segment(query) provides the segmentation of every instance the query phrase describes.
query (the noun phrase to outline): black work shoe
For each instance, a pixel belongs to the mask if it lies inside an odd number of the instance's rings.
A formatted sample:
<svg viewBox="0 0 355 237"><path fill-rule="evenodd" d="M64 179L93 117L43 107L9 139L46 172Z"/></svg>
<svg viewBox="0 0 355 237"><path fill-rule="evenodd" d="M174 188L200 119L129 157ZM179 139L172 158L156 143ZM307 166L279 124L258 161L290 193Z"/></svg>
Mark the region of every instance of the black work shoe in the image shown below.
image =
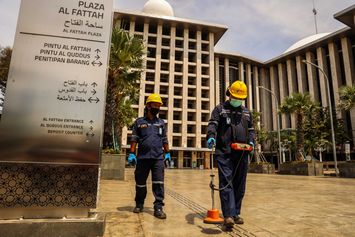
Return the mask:
<svg viewBox="0 0 355 237"><path fill-rule="evenodd" d="M154 211L154 216L159 219L166 219L167 217L163 210L162 209L158 209Z"/></svg>
<svg viewBox="0 0 355 237"><path fill-rule="evenodd" d="M243 218L242 218L239 216L235 216L234 218L233 216L235 224L244 224L244 222Z"/></svg>
<svg viewBox="0 0 355 237"><path fill-rule="evenodd" d="M227 217L224 219L224 223L223 225L228 229L234 228L233 227L235 222L234 221L232 217Z"/></svg>
<svg viewBox="0 0 355 237"><path fill-rule="evenodd" d="M143 207L141 206L136 206L133 210L134 213L139 213L143 211Z"/></svg>

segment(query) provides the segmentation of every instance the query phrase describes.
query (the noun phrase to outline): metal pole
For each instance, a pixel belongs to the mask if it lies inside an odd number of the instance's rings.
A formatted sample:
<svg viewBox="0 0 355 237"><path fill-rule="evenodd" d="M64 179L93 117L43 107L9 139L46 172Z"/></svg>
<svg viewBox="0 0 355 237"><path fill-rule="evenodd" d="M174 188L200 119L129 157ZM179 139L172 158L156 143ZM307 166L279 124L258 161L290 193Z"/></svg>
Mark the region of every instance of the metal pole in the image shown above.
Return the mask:
<svg viewBox="0 0 355 237"><path fill-rule="evenodd" d="M210 173L211 181L211 190L212 206L212 210L216 209L215 208L214 190L214 178L215 176L213 170L214 156L215 150L215 146L214 144L212 148L211 161L211 175Z"/></svg>
<svg viewBox="0 0 355 237"><path fill-rule="evenodd" d="M321 71L322 73L326 79L327 83L327 91L329 107L330 119L331 124L332 142L333 156L335 167L335 172L337 177L339 176L339 172L337 162L336 150L335 145L335 135L333 121L332 106L330 94L330 84L329 79L323 69L317 65L313 63L306 60L302 60L303 63L312 65L313 66L319 69L320 73Z"/></svg>
<svg viewBox="0 0 355 237"><path fill-rule="evenodd" d="M280 126L280 117L278 113L279 109L279 103L276 95L270 90L262 86L257 86L257 88L263 89L269 92L273 97L276 101L276 109L277 125L278 138L279 150L278 155L279 153L278 165L282 164L281 157L282 157L281 150L281 143Z"/></svg>

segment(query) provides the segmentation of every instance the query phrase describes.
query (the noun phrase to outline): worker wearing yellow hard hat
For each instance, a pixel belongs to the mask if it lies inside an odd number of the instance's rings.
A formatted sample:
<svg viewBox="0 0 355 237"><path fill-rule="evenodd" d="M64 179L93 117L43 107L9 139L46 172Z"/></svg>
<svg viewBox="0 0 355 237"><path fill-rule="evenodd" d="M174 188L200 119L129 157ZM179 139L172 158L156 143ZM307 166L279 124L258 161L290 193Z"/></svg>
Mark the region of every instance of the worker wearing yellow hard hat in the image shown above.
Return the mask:
<svg viewBox="0 0 355 237"><path fill-rule="evenodd" d="M154 204L154 216L160 219L166 219L166 215L163 210L164 202L164 161L170 162L171 158L169 150L168 140L166 134L166 129L164 121L157 116L163 103L159 94L152 94L147 97L144 117L139 118L134 122L130 147L130 154L128 158L128 163L136 163L135 175L136 187L136 195L135 199L136 205L133 211L135 213L139 213L143 211L144 203L147 192L147 188L146 181L151 170L152 172L152 188L155 199ZM137 155L136 157L136 145L139 144ZM165 152L164 156L163 147Z"/></svg>
<svg viewBox="0 0 355 237"><path fill-rule="evenodd" d="M159 103L160 105L164 105L163 104L162 100L159 94L158 94L152 93L154 94L149 95L146 101L146 106L149 103Z"/></svg>
<svg viewBox="0 0 355 237"><path fill-rule="evenodd" d="M236 81L227 89L226 94L230 99L221 103L214 108L208 125L207 134L207 145L210 149L215 147L215 157L217 161L219 174L219 189L213 189L220 191L220 197L224 221L225 228L232 228L234 224L243 224L244 222L240 216L242 200L244 196L247 172L248 168L248 156L254 147L254 132L252 118L250 111L243 105L243 101L247 98L247 87L244 81Z"/></svg>

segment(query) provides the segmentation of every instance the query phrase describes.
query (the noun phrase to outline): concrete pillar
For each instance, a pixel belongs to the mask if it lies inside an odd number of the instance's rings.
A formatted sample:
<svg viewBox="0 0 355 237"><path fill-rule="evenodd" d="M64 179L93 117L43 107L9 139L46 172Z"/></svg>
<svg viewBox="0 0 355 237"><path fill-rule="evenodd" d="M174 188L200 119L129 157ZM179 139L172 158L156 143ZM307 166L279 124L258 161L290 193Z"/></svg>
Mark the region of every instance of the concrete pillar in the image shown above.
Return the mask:
<svg viewBox="0 0 355 237"><path fill-rule="evenodd" d="M279 87L280 91L280 101L281 105L284 99L284 98L288 96L288 89L287 82L286 69L284 64L280 63L278 65ZM287 115L283 113L282 115L281 113L281 128L288 128L288 122Z"/></svg>
<svg viewBox="0 0 355 237"><path fill-rule="evenodd" d="M249 109L250 110L254 110L253 105L253 96L252 79L252 73L251 66L252 65L248 64L246 66L246 82L248 89L247 106Z"/></svg>
<svg viewBox="0 0 355 237"><path fill-rule="evenodd" d="M139 97L138 116L141 117L144 115L145 99L145 94L146 76L146 72L144 69L141 74L140 85ZM145 47L144 58L146 58L147 54L147 44L148 40L149 24L147 23L144 24L143 39L143 43ZM143 68L146 68L147 64L146 60L143 60Z"/></svg>
<svg viewBox="0 0 355 237"><path fill-rule="evenodd" d="M327 81L324 75L320 70L318 74L319 76L320 92L321 104L323 107L327 107L329 106L328 101L327 84ZM328 68L326 58L325 51L322 47L318 47L317 50L317 58L318 66L323 69L324 73L326 73L328 77Z"/></svg>
<svg viewBox="0 0 355 237"><path fill-rule="evenodd" d="M196 132L195 130L196 138L196 143L195 147L197 148L201 148L201 112L202 114L201 108L202 110L201 106L202 100L201 102L202 94L202 90L201 86L202 82L201 83L202 71L202 61L201 57L202 53L202 44L201 40L202 36L201 31L197 31L196 34L196 52L196 60L197 58L196 65ZM210 97L211 99L211 94Z"/></svg>
<svg viewBox="0 0 355 237"><path fill-rule="evenodd" d="M343 56L344 66L345 75L346 83L347 86L352 86L353 84L353 80L355 80L354 58L351 42L349 38L345 37L341 39L341 44Z"/></svg>
<svg viewBox="0 0 355 237"><path fill-rule="evenodd" d="M305 71L306 65L302 62L303 58L301 56L297 56L296 58L296 62L297 78L298 88L298 92L303 94L304 93L308 90L307 88L306 73L306 69Z"/></svg>
<svg viewBox="0 0 355 237"><path fill-rule="evenodd" d="M277 83L278 85L277 70L275 67L276 66L271 66L270 69L270 81L271 89L270 89L277 97L278 90ZM275 98L272 95L272 109L270 112L273 118L272 123L272 130L277 130L277 107Z"/></svg>
<svg viewBox="0 0 355 237"><path fill-rule="evenodd" d="M288 85L289 95L290 95L297 92L297 87L296 70L294 60L288 59L286 63L287 65L287 73ZM291 128L296 128L296 117L295 113L290 115L291 119Z"/></svg>
<svg viewBox="0 0 355 237"><path fill-rule="evenodd" d="M155 75L154 90L155 93L159 93L160 87L160 80L161 62L161 58L162 40L162 28L163 28L161 23L160 22L157 26L157 36L156 34L157 39L156 52L155 71Z"/></svg>
<svg viewBox="0 0 355 237"><path fill-rule="evenodd" d="M272 130L272 117L270 112L271 110L271 97L270 93L262 89L260 89L261 101L261 110L262 114L261 119L262 117L262 122L267 130ZM264 87L270 89L268 73L267 69L263 68L261 70L261 78L260 85Z"/></svg>
<svg viewBox="0 0 355 237"><path fill-rule="evenodd" d="M225 58L224 63L225 84L225 90L224 90L225 92L230 85L230 81L229 68L229 59L227 58ZM225 100L229 99L227 98L229 97L225 96Z"/></svg>
<svg viewBox="0 0 355 237"><path fill-rule="evenodd" d="M204 167L205 169L209 169L211 168L210 164L211 160L210 155L211 157L211 153L209 152L203 152L204 156Z"/></svg>
<svg viewBox="0 0 355 237"><path fill-rule="evenodd" d="M319 93L317 80L316 67L313 66L309 64L307 64L307 69L308 81L309 91L311 98L315 101L320 101L320 98ZM306 55L306 60L310 62L315 63L315 55L311 52L307 52Z"/></svg>
<svg viewBox="0 0 355 237"><path fill-rule="evenodd" d="M181 150L179 151L178 152L178 159L177 157L178 161L177 168L181 169L182 167L183 169L183 162L184 158L183 151Z"/></svg>
<svg viewBox="0 0 355 237"><path fill-rule="evenodd" d="M259 86L259 73L258 68L259 67L255 66L253 68L253 77L254 83L253 94L255 95L253 99L255 99L255 103L254 103L256 111L260 112L260 89L256 88Z"/></svg>
<svg viewBox="0 0 355 237"><path fill-rule="evenodd" d="M219 89L216 87L214 73L215 66L214 61L214 45L215 45L214 41L215 41L213 33L209 33L209 69L210 87L210 110L211 112L216 105L215 95L215 91Z"/></svg>
<svg viewBox="0 0 355 237"><path fill-rule="evenodd" d="M185 27L184 32L183 55L183 91L182 95L187 95L188 93L188 50L189 44L188 46L189 40L189 29ZM188 105L188 101L187 96L183 96L182 103L182 133L181 131L182 139L182 147L185 148L187 147L187 131Z"/></svg>
<svg viewBox="0 0 355 237"><path fill-rule="evenodd" d="M124 145L129 145L130 143L131 142L127 140L128 130L128 129L126 126L122 128L121 144Z"/></svg>
<svg viewBox="0 0 355 237"><path fill-rule="evenodd" d="M214 83L215 91L215 98L216 104L219 104L220 102L220 70L219 57L215 57L215 85Z"/></svg>
<svg viewBox="0 0 355 237"><path fill-rule="evenodd" d="M328 44L328 45L330 60L330 67L331 75L330 80L332 81L333 85L331 89L333 90L334 98L335 105L333 109L338 112L337 113L337 118L342 118L342 117L341 113L336 110L336 105L339 104L339 89L342 85L341 78L341 74L340 63L337 45L333 42L332 42Z"/></svg>
<svg viewBox="0 0 355 237"><path fill-rule="evenodd" d="M174 81L175 61L175 46L176 32L176 28L175 26L171 26L170 33L170 48L169 69L169 86L168 91L169 89L169 95L174 95ZM173 128L174 100L174 96L169 96L168 99L168 111L167 115L168 125L167 136L170 143L171 144L172 144L173 138Z"/></svg>
<svg viewBox="0 0 355 237"><path fill-rule="evenodd" d="M244 62L239 61L241 62L238 63L238 70L239 68L238 72L239 76L238 74L238 80L240 80L244 82L245 82L244 73L245 68L244 67Z"/></svg>
<svg viewBox="0 0 355 237"><path fill-rule="evenodd" d="M135 28L135 21L131 20L130 23L129 35L132 36L134 36Z"/></svg>

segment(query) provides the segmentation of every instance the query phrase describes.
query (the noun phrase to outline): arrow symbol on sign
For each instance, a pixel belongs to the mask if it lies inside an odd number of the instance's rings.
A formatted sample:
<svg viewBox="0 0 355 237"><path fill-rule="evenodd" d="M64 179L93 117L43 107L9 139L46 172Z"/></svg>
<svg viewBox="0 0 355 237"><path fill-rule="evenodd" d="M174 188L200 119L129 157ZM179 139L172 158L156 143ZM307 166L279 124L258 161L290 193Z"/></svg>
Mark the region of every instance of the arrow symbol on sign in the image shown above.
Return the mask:
<svg viewBox="0 0 355 237"><path fill-rule="evenodd" d="M94 135L94 133L91 133L87 132L86 135L87 137L91 136L92 138Z"/></svg>
<svg viewBox="0 0 355 237"><path fill-rule="evenodd" d="M95 82L94 81L91 85L94 87L96 87L98 84Z"/></svg>
<svg viewBox="0 0 355 237"><path fill-rule="evenodd" d="M98 92L94 89L91 91L92 95L94 95Z"/></svg>
<svg viewBox="0 0 355 237"><path fill-rule="evenodd" d="M101 56L97 55L95 57L96 60L100 59L100 57Z"/></svg>
<svg viewBox="0 0 355 237"><path fill-rule="evenodd" d="M92 120L90 120L89 123L92 124L95 122Z"/></svg>
<svg viewBox="0 0 355 237"><path fill-rule="evenodd" d="M97 62L93 61L92 64L93 66L98 65L99 67L103 65L101 61Z"/></svg>
<svg viewBox="0 0 355 237"><path fill-rule="evenodd" d="M88 100L91 104L93 101L96 101L97 104L100 100L99 99L99 98L96 97L94 100L91 96Z"/></svg>
<svg viewBox="0 0 355 237"><path fill-rule="evenodd" d="M90 126L90 131L93 131L93 126Z"/></svg>
<svg viewBox="0 0 355 237"><path fill-rule="evenodd" d="M98 49L96 49L95 52L97 53L102 52Z"/></svg>

